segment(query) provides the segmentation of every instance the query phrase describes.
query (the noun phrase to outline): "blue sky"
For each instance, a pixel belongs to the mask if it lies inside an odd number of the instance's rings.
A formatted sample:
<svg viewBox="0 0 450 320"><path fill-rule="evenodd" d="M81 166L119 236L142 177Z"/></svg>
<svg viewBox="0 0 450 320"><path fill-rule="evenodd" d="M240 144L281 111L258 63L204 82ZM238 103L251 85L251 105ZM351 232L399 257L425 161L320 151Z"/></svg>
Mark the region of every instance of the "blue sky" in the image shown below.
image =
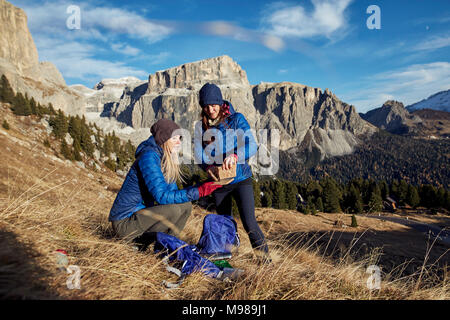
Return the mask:
<svg viewBox="0 0 450 320"><path fill-rule="evenodd" d="M34 1L8 0L27 12L29 28L38 49L40 61L52 61L62 73L68 85L81 83L91 88L101 79L134 76L144 80L154 72L190 62L226 54L233 58L246 72L250 83L290 81L324 89L329 88L343 101L355 105L359 113L381 106L387 99L395 99L407 105L425 98L439 91L450 89L450 0L314 0L292 1L213 1L209 0L133 1ZM365 13L370 4L380 7L381 29L368 30L366 22L371 14ZM65 24L70 15L66 10L71 4L80 7L81 28L70 30Z"/></svg>

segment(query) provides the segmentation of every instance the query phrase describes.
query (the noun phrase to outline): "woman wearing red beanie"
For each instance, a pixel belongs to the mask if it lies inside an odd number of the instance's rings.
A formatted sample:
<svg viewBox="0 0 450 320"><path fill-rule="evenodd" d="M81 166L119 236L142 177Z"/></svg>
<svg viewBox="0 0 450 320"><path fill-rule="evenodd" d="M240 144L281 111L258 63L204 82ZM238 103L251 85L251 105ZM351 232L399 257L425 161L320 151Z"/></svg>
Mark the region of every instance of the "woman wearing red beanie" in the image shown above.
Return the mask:
<svg viewBox="0 0 450 320"><path fill-rule="evenodd" d="M193 186L179 190L176 184L177 180L183 180L178 159L178 155L181 144L180 135L176 135L176 130L181 128L173 121L166 119L160 119L151 128L152 136L138 146L135 156L136 160L131 167L110 211L109 219L112 223L113 229L118 236L127 240L133 240L141 245L141 249L145 249L148 244L153 241L157 231L176 235L183 229L192 209L191 201L195 200L208 195L221 186L212 182L206 182L199 186Z"/></svg>

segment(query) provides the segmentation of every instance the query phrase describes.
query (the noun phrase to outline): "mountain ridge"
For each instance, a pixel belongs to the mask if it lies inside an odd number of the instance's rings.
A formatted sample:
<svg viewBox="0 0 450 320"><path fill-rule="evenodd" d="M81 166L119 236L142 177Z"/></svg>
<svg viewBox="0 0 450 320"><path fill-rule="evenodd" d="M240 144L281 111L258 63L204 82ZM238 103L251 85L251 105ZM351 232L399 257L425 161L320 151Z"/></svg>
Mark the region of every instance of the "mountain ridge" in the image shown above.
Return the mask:
<svg viewBox="0 0 450 320"><path fill-rule="evenodd" d="M450 112L450 89L446 90L443 90L432 95L427 98L413 104L407 106L406 109L411 112L417 110L426 108L431 109L443 111Z"/></svg>

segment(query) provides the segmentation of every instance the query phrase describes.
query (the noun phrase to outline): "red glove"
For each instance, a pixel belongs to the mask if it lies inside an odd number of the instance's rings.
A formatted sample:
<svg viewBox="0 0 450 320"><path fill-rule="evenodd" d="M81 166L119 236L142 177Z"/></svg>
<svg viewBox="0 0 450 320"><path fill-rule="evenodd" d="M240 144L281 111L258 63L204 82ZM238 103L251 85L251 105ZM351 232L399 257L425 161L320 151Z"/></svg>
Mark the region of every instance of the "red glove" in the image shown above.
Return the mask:
<svg viewBox="0 0 450 320"><path fill-rule="evenodd" d="M213 184L216 182L210 181L212 182L207 182L203 183L199 188L198 186L199 196L201 198L209 195L217 189L223 186L219 184Z"/></svg>

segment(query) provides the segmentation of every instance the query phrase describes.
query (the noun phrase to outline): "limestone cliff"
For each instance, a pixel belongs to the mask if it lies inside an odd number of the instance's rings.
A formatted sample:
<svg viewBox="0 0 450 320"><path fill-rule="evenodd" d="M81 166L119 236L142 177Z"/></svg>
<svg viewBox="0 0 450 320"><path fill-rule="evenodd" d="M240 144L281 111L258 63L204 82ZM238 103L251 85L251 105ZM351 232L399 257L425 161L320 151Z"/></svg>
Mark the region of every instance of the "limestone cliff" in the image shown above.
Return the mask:
<svg viewBox="0 0 450 320"><path fill-rule="evenodd" d="M39 62L38 52L27 25L27 17L24 11L4 0L0 0L0 74L5 74L14 90L28 94L28 96L43 104L52 103L55 108L60 109L70 114L79 114L84 113L83 104L83 97L68 88L62 76L55 66L50 62Z"/></svg>
<svg viewBox="0 0 450 320"><path fill-rule="evenodd" d="M228 56L220 56L175 67L149 75L148 82L126 87L119 101L106 110L105 114L116 118L135 128L149 127L160 118L165 117L172 119L188 130L193 130L194 121L199 120L200 112L198 93L202 85L208 82L216 84L221 88L224 98L232 103L237 112L244 113L252 129L278 129L280 134L280 149L293 151L318 149L322 158L350 153L359 142L358 135L375 133L376 127L361 119L354 106L344 103L328 90L323 90L295 83L262 83L258 85L250 85L244 70Z"/></svg>
<svg viewBox="0 0 450 320"><path fill-rule="evenodd" d="M224 99L230 101L238 112L245 114L251 126L255 126L257 119L253 104L253 98L250 85L244 70L228 56L222 56L197 62L189 63L150 75L147 83L132 87L128 87L121 98L110 110L110 115L136 128L149 127L158 119L164 116L173 119L188 129L193 129L194 122L198 120L201 112L198 99L198 92L203 85L208 82L217 84L221 88Z"/></svg>
<svg viewBox="0 0 450 320"><path fill-rule="evenodd" d="M340 155L351 153L358 142L358 136L375 132L376 128L360 118L354 106L342 102L332 93L328 89L323 92L318 88L314 88L294 83L285 82L274 84L261 84L253 87L253 92L255 107L259 114L258 128L277 129L281 132L280 150L317 147L321 152L322 157Z"/></svg>

